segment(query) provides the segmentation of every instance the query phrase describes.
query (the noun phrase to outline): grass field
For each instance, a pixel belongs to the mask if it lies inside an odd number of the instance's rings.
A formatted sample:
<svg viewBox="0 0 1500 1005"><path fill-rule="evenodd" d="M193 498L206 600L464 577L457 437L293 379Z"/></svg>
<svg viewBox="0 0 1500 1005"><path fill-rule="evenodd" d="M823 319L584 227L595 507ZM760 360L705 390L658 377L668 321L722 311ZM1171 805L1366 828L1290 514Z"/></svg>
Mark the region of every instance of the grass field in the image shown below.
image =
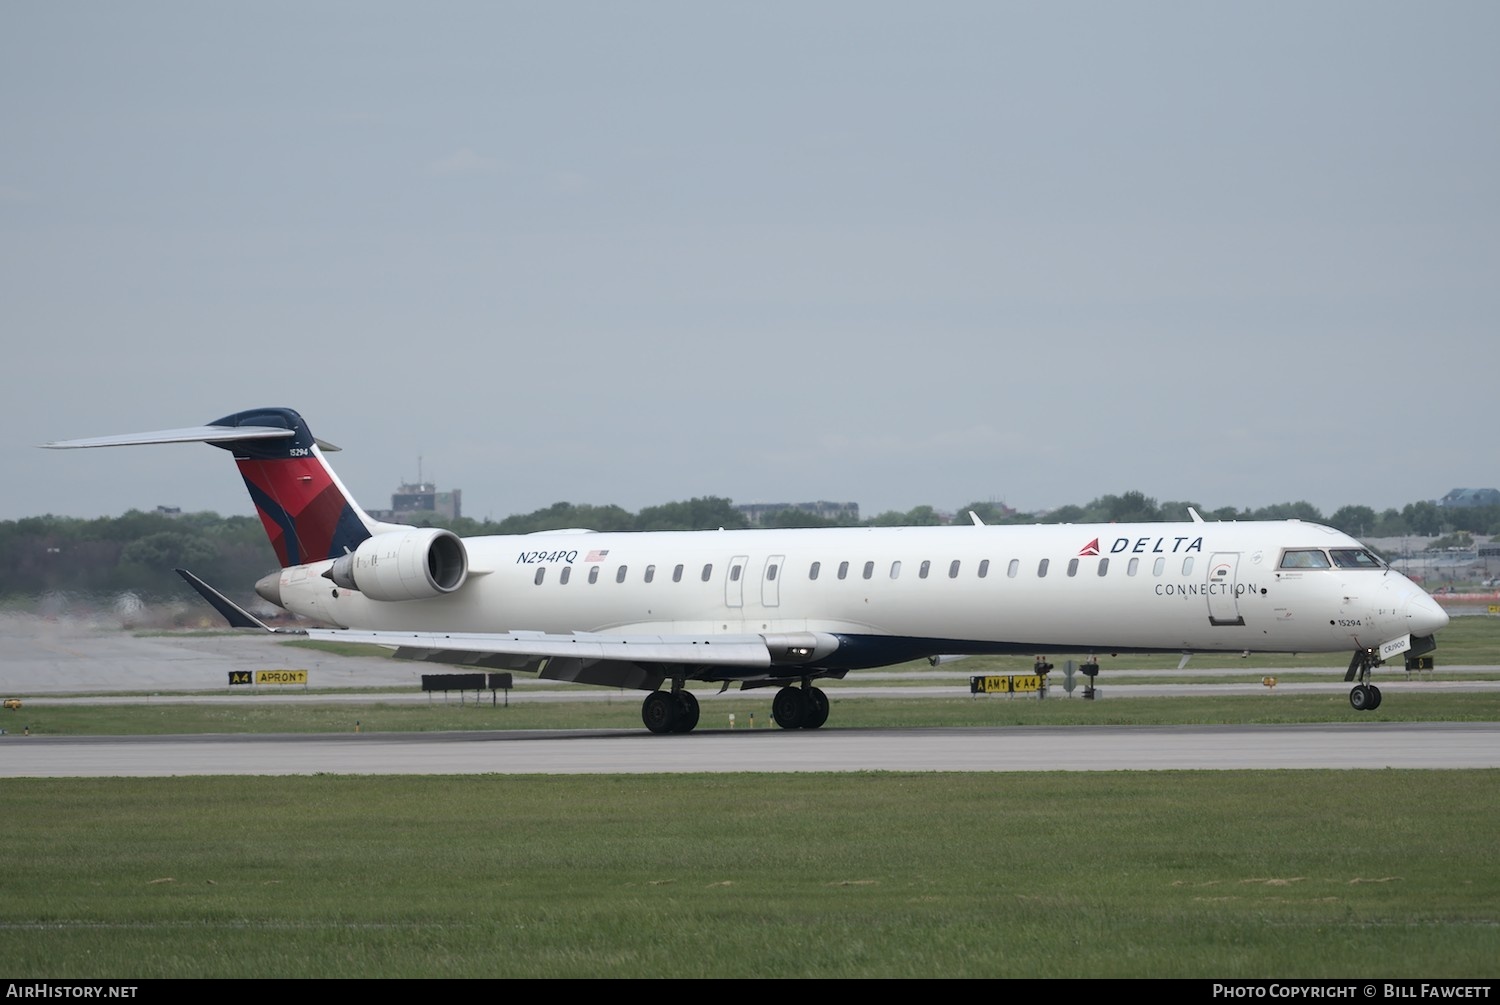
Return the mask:
<svg viewBox="0 0 1500 1005"><path fill-rule="evenodd" d="M134 734L406 732L420 731L543 729L624 729L642 731L639 693L625 692L604 701L519 703L493 706L486 700L391 701L373 693L356 703L266 697L258 702L224 704L175 704L165 700L126 705L70 703L29 707L18 713L0 713L0 723L14 733L23 725L34 735L129 735ZM912 699L845 697L830 689L833 716L825 730L842 728L1025 725L1157 725L1184 724L1457 721L1500 721L1500 693L1403 693L1390 696L1374 712L1354 712L1343 692L1331 694L1278 693L1085 700L1081 698L992 695ZM771 729L770 692L704 697L699 731L730 728L741 729ZM1128 689L1123 687L1104 692L1112 696Z"/></svg>
<svg viewBox="0 0 1500 1005"><path fill-rule="evenodd" d="M903 978L979 977L1494 978L1500 917L1500 864L1493 855L1500 771L1049 773L1028 774L875 774L220 778L0 780L6 871L0 903L0 957L9 976L36 978L532 977Z"/></svg>

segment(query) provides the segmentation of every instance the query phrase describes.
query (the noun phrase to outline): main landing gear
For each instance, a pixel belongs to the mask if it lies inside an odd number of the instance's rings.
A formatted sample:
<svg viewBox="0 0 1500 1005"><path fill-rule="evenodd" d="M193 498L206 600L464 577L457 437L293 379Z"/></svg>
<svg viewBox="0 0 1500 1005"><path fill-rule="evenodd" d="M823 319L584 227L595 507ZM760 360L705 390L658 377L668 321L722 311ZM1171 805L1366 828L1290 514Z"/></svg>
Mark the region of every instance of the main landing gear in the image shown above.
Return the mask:
<svg viewBox="0 0 1500 1005"><path fill-rule="evenodd" d="M781 688L773 699L772 716L777 725L784 729L817 729L827 721L830 709L828 698L823 691L810 685L800 687L788 685Z"/></svg>
<svg viewBox="0 0 1500 1005"><path fill-rule="evenodd" d="M641 713L643 723L650 732L662 734L691 732L699 722L700 708L697 697L679 686L670 691L656 690L649 693L643 701ZM826 723L830 709L829 700L823 691L810 685L790 686L781 687L773 699L772 716L777 725L785 729L817 729Z"/></svg>
<svg viewBox="0 0 1500 1005"><path fill-rule="evenodd" d="M677 688L671 691L651 691L644 700L642 707L642 719L645 726L653 733L687 733L694 729L699 722L700 708L697 698L685 689Z"/></svg>
<svg viewBox="0 0 1500 1005"><path fill-rule="evenodd" d="M1349 698L1351 706L1357 711L1372 711L1379 707L1381 700L1381 693L1378 687L1368 681L1370 673L1381 662L1376 658L1374 649L1362 649L1355 652L1345 676L1346 683L1358 678L1358 682L1351 691Z"/></svg>

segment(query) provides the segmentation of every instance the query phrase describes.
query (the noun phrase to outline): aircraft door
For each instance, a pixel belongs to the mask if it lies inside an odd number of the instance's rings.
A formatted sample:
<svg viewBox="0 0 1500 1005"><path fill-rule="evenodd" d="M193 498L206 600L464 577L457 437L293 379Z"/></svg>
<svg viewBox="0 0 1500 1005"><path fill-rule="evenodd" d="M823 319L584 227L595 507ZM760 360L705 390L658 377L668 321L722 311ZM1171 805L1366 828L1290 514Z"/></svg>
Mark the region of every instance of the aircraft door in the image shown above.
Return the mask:
<svg viewBox="0 0 1500 1005"><path fill-rule="evenodd" d="M1218 552L1212 555L1208 564L1206 588L1210 624L1214 626L1242 626L1246 623L1239 610L1236 575L1239 553Z"/></svg>
<svg viewBox="0 0 1500 1005"><path fill-rule="evenodd" d="M761 602L764 607L774 608L779 606L779 584L784 571L785 555L774 555L767 558L764 567L761 586Z"/></svg>
<svg viewBox="0 0 1500 1005"><path fill-rule="evenodd" d="M728 564L725 582L725 603L728 608L738 609L743 607L744 581L746 569L748 568L748 556L739 555L732 558Z"/></svg>

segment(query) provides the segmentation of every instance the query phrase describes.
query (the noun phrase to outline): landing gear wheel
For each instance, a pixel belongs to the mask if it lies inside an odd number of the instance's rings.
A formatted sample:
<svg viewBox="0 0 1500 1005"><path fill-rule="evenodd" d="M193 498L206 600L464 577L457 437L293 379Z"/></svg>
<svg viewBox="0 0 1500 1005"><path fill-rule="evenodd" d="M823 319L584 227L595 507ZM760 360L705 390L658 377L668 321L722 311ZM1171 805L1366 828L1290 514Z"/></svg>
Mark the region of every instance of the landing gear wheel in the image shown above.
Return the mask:
<svg viewBox="0 0 1500 1005"><path fill-rule="evenodd" d="M651 732L661 734L673 732L680 717L680 704L670 692L654 691L647 695L642 704L642 719L644 724Z"/></svg>
<svg viewBox="0 0 1500 1005"><path fill-rule="evenodd" d="M1373 649L1363 649L1355 652L1345 677L1346 681L1358 679L1356 686L1351 690L1349 699L1352 707L1357 711L1372 711L1380 706L1382 697L1379 688L1373 684L1367 682L1374 668L1380 664Z"/></svg>
<svg viewBox="0 0 1500 1005"><path fill-rule="evenodd" d="M691 732L699 722L700 714L699 702L691 692L684 690L675 692L674 696L678 706L676 720L674 724L674 731L681 733Z"/></svg>
<svg viewBox="0 0 1500 1005"><path fill-rule="evenodd" d="M795 729L802 726L807 713L808 705L803 693L798 687L786 686L779 690L773 700L772 709L772 716L777 725L784 729Z"/></svg>
<svg viewBox="0 0 1500 1005"><path fill-rule="evenodd" d="M1372 710L1378 702L1378 697L1372 696L1370 686L1359 684L1352 689L1349 696L1349 700L1353 709L1357 711L1365 711Z"/></svg>
<svg viewBox="0 0 1500 1005"><path fill-rule="evenodd" d="M804 690L804 696L806 700L806 711L801 726L806 729L815 729L821 727L827 720L830 709L829 701L825 693L814 687L810 687Z"/></svg>

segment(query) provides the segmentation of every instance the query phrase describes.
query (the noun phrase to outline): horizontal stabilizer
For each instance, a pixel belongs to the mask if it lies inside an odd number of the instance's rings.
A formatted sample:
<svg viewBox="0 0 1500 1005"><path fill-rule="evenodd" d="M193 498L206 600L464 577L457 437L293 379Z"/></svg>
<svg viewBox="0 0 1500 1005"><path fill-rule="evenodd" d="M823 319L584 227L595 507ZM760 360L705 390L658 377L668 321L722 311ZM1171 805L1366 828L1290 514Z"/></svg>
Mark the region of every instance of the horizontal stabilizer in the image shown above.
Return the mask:
<svg viewBox="0 0 1500 1005"><path fill-rule="evenodd" d="M280 631L265 624L203 581L185 569L174 570L223 616L232 628L252 628L267 632L276 632Z"/></svg>
<svg viewBox="0 0 1500 1005"><path fill-rule="evenodd" d="M230 426L209 425L168 430L57 441L41 444L45 448L62 449L188 442L220 443L244 440L294 437L297 430L262 426Z"/></svg>

